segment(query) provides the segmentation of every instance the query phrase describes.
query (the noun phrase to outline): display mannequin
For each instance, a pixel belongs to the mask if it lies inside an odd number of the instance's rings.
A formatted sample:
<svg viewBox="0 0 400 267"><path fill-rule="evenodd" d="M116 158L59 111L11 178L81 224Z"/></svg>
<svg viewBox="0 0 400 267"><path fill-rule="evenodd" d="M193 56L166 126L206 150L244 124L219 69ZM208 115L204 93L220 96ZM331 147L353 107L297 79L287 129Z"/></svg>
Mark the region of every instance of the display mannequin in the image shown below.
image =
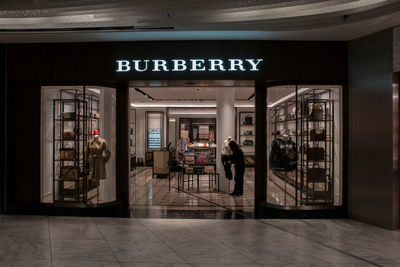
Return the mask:
<svg viewBox="0 0 400 267"><path fill-rule="evenodd" d="M231 161L232 151L230 147L229 146L229 142L233 141L232 140L231 136L228 136L227 140L224 140L222 147L222 151L221 160L224 167L225 175L227 179L232 180L233 176L231 168Z"/></svg>
<svg viewBox="0 0 400 267"><path fill-rule="evenodd" d="M106 179L106 169L105 164L109 161L111 154L110 150L108 148L106 140L99 136L99 130L94 130L94 137L88 142L86 152L87 161L89 164L89 169L88 180L95 180Z"/></svg>
<svg viewBox="0 0 400 267"><path fill-rule="evenodd" d="M227 140L224 140L222 148L222 155L228 155L228 156L232 155L232 152L230 147L229 146L229 142L232 141L231 135L230 137L229 135Z"/></svg>
<svg viewBox="0 0 400 267"><path fill-rule="evenodd" d="M183 158L183 154L187 149L187 143L186 139L181 137L178 141L177 143L177 147L176 151L178 152L179 156L178 158L181 159Z"/></svg>

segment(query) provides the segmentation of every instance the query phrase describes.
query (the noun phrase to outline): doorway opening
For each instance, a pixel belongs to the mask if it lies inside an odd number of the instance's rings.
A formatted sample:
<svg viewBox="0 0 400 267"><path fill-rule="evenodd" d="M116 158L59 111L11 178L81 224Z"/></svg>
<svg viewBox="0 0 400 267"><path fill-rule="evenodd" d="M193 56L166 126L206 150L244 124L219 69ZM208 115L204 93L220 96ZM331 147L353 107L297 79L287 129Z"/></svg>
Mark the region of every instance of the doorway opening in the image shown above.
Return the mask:
<svg viewBox="0 0 400 267"><path fill-rule="evenodd" d="M254 180L255 126L254 81L191 81L138 81L130 82L130 160L131 164L130 185L130 208L132 217L191 217L218 218L252 216L254 208ZM229 146L228 140L237 142L243 152L245 168L243 187L243 194L231 195L236 181L227 179L230 169L235 177L235 167L230 165L230 160L224 165L221 160L223 154L228 154L224 148Z"/></svg>

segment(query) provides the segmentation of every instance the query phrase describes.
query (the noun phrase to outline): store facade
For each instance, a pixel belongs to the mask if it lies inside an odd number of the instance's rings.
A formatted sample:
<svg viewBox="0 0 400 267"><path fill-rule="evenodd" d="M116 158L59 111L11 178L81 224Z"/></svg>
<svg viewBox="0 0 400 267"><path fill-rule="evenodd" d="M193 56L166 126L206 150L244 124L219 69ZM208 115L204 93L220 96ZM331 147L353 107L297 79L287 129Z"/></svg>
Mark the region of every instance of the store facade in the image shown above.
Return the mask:
<svg viewBox="0 0 400 267"><path fill-rule="evenodd" d="M321 217L346 216L347 202L346 106L347 100L347 42L235 41L200 41L174 42L165 42L85 43L61 44L10 44L2 49L7 55L7 76L7 109L6 190L5 207L7 213L65 214L127 216L129 208L129 114L130 110L129 81L192 80L253 80L255 89L255 177L254 194L256 215L276 217ZM339 129L337 140L316 146L334 152L334 141L337 145L337 161L341 162L336 174L325 172L324 176L337 179L337 186L329 180L331 190L323 197L326 201L322 203L312 203L302 197L305 190L301 188L295 204L269 205L267 198L270 169L272 121L276 130L276 124L289 122L289 117L272 119L271 107L276 110L284 103L295 122L296 127L288 126L299 144L304 144L302 132L307 131L306 137L312 129L300 128L308 124L323 129L329 137L333 136L333 129ZM89 141L95 129L106 135L110 156L107 160L107 183L101 180L90 185L103 195L103 200L93 205L72 205L67 203L43 202L43 176L50 177L52 169L63 168L67 172L80 164L79 159L72 165L51 165L56 161L69 160L71 148L55 144L72 141L79 130L74 116L88 117L89 113L90 121L82 121L83 134L89 135L83 138ZM313 120L308 116L317 94L324 111L325 120ZM326 163L335 156L325 153L324 162L317 166L314 161L302 166L305 174L309 168L330 170L337 167ZM341 111L335 124L329 124L333 119L333 99L327 99L331 86L338 89L337 110ZM269 103L275 90L279 92L280 86L293 88L286 96L287 102ZM301 122L300 117L301 99L309 102L306 116L312 122ZM62 120L60 139L55 137L53 125ZM68 113L73 113L75 124L68 126L66 120L71 122L71 118L62 117ZM304 184L300 176L294 178L295 183ZM88 127L100 118L99 124L93 128ZM310 97L305 95L312 86L313 92ZM74 134L62 136L65 129ZM292 99L297 99L293 107L288 104ZM94 94L99 94L98 99L90 100ZM75 109L69 110L71 100ZM339 192L335 202L334 190ZM56 102L63 97L69 100ZM53 155L60 152L58 159ZM90 110L85 105L95 107ZM323 142L314 138L313 142ZM307 144L302 149L306 152Z"/></svg>

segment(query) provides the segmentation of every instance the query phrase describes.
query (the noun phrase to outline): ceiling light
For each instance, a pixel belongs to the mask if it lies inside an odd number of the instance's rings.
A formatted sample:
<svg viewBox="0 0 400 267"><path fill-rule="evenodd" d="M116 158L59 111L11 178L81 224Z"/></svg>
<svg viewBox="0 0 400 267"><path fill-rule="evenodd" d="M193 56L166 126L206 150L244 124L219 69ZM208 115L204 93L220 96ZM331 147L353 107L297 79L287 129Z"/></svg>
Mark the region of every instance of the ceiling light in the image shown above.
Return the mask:
<svg viewBox="0 0 400 267"><path fill-rule="evenodd" d="M217 111L216 110L208 111L201 110L197 111L187 111L184 110L180 111L171 111L170 110L169 115L216 115L217 113Z"/></svg>
<svg viewBox="0 0 400 267"><path fill-rule="evenodd" d="M140 108L168 108L166 107L173 108L217 108L217 104L167 104L147 103L131 103L132 108L133 107ZM239 108L253 108L256 106L253 104L235 104L234 107Z"/></svg>
<svg viewBox="0 0 400 267"><path fill-rule="evenodd" d="M290 94L269 105L267 106L270 108L275 106L282 102L291 98L295 96L296 94L296 92L294 92ZM297 91L298 95L299 94L306 91L310 89L311 88L302 88Z"/></svg>
<svg viewBox="0 0 400 267"><path fill-rule="evenodd" d="M100 94L100 89L91 88L87 88L87 90L93 92L97 94Z"/></svg>

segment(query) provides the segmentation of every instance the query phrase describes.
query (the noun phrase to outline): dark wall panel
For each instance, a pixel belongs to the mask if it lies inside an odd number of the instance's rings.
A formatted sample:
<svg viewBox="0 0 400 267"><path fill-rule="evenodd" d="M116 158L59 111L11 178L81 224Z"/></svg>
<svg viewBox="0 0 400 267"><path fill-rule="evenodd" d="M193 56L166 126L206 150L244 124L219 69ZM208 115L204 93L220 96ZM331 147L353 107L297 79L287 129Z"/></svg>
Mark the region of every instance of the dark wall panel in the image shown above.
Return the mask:
<svg viewBox="0 0 400 267"><path fill-rule="evenodd" d="M18 204L22 204L26 203L35 204L40 203L40 135L41 89L40 85L31 84L29 85L15 85L8 89L7 132L8 137L7 142L7 159L7 185L8 199L9 203Z"/></svg>
<svg viewBox="0 0 400 267"><path fill-rule="evenodd" d="M211 80L216 79L277 80L290 82L299 80L312 82L345 81L346 77L347 52L345 42L300 42L278 41L179 41L181 42L171 41L167 42L137 42L115 43L79 43L57 44L15 44L9 46L9 81L33 81L48 82L71 81L104 81L127 80L157 80L164 79L171 80L186 79ZM217 58L263 58L262 71L256 72L171 72L116 73L116 59L172 59L204 58L208 59Z"/></svg>
<svg viewBox="0 0 400 267"><path fill-rule="evenodd" d="M349 58L349 132L348 142L349 158L349 197L349 213L350 217L389 228L397 227L397 221L395 209L395 201L393 169L393 123L392 50L392 29L355 40L349 42L348 54Z"/></svg>
<svg viewBox="0 0 400 267"><path fill-rule="evenodd" d="M1 101L0 106L0 112L1 116L0 120L1 126L0 128L5 129L5 116L6 94L6 45L0 45L0 97ZM0 214L4 214L5 196L5 165L6 167L5 160L5 130L1 130L0 137L0 171L1 169L0 178Z"/></svg>

